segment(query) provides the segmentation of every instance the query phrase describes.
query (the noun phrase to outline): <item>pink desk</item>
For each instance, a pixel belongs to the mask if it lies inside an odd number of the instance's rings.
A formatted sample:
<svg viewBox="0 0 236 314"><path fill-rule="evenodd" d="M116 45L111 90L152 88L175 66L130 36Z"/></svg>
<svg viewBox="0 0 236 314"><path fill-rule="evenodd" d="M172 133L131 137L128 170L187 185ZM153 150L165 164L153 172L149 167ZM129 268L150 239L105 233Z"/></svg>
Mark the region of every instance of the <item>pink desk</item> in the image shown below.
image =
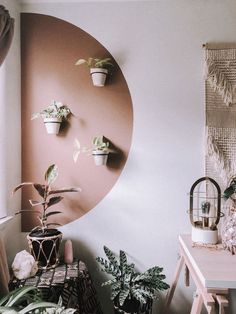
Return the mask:
<svg viewBox="0 0 236 314"><path fill-rule="evenodd" d="M192 247L191 235L179 235L180 253L180 258L177 265L173 281L166 298L166 309L165 313L168 313L168 308L173 297L182 268L185 266L185 282L187 287L189 284L189 274L196 285L196 292L190 314L200 314L202 309L203 305L206 307L207 313L213 314L217 313L222 314L226 313L225 311L228 306L228 300L227 298L229 289L236 289L236 255L231 255L231 253L222 249L218 249L203 247Z"/></svg>

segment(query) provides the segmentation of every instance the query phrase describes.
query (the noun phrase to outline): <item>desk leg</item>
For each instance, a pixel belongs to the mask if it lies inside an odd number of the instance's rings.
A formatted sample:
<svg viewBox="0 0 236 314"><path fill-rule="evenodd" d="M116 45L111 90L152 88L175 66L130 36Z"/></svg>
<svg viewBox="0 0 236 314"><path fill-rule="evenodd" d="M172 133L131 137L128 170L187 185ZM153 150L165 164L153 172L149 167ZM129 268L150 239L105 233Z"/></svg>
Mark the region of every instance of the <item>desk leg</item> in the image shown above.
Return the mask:
<svg viewBox="0 0 236 314"><path fill-rule="evenodd" d="M196 295L195 295L191 310L191 313L189 314L200 314L202 309L203 303L203 299L201 294L197 289Z"/></svg>
<svg viewBox="0 0 236 314"><path fill-rule="evenodd" d="M175 272L173 281L169 290L166 297L166 300L164 308L165 309L164 313L167 313L167 309L168 309L174 294L180 274L182 268L184 263L184 259L182 255L181 255L178 261Z"/></svg>
<svg viewBox="0 0 236 314"><path fill-rule="evenodd" d="M227 298L223 295L216 295L216 299L219 305L219 314L225 314L225 307L228 307L229 303L228 305L228 301Z"/></svg>

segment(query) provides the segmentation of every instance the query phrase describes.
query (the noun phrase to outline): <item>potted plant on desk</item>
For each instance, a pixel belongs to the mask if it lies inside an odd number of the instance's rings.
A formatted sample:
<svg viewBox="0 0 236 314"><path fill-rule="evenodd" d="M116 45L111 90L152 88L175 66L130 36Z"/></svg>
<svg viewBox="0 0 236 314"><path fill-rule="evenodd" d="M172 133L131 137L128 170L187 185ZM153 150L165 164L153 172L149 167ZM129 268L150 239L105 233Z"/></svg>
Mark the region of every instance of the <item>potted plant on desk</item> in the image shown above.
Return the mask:
<svg viewBox="0 0 236 314"><path fill-rule="evenodd" d="M60 126L63 120L66 120L67 116L71 113L70 109L65 105L64 105L60 102L54 100L48 107L40 112L36 113L33 114L31 120L35 119L39 117L42 117L48 134L58 134L60 129Z"/></svg>
<svg viewBox="0 0 236 314"><path fill-rule="evenodd" d="M62 237L62 233L58 230L54 228L50 228L50 226L54 226L59 224L53 223L49 223L47 219L53 215L60 214L60 211L55 211L51 210L51 206L57 204L64 198L58 194L70 192L79 192L81 188L76 188L70 187L58 189L52 189L52 185L55 181L58 176L58 167L54 164L50 165L45 173L45 180L43 184L36 183L30 182L26 182L22 183L16 187L13 191L13 193L22 188L26 186L32 186L37 192L41 198L41 201L36 200L29 200L32 207L39 206L43 207L41 211L36 211L40 224L31 231L27 237L31 253L34 256L35 260L39 262L39 268L47 268L56 267L59 262L59 249ZM23 212L24 210L19 211Z"/></svg>
<svg viewBox="0 0 236 314"><path fill-rule="evenodd" d="M74 64L76 65L80 65L84 64L85 65L90 69L90 73L92 77L93 85L101 87L105 85L106 78L109 72L109 67L113 66L114 65L110 62L111 60L111 58L106 58L102 59L98 58L91 58L91 57L87 59L89 60L81 59L80 59Z"/></svg>
<svg viewBox="0 0 236 314"><path fill-rule="evenodd" d="M134 263L128 264L125 252L120 250L119 258L116 258L113 252L104 245L104 251L108 259L97 257L96 259L102 266L101 270L112 276L112 279L108 280L101 285L104 286L111 285L111 299L114 305L115 313L149 313L152 307L153 300L156 296L157 291L165 290L169 288L169 285L163 281L166 275L162 274L163 268L156 266L149 269L143 273L136 271Z"/></svg>

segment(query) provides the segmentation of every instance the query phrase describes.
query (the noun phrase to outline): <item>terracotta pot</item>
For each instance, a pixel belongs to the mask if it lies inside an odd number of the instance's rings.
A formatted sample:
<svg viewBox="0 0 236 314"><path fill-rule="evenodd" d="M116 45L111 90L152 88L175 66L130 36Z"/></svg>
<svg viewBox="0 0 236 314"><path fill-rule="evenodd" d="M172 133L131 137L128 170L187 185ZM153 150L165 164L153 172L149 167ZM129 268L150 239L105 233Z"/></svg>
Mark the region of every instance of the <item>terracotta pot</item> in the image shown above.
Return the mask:
<svg viewBox="0 0 236 314"><path fill-rule="evenodd" d="M35 259L38 263L38 267L41 269L46 269L53 268L57 266L59 262L59 250L62 238L62 234L59 230L55 229L47 229L43 232L40 230L32 231L27 237L29 247L31 253Z"/></svg>
<svg viewBox="0 0 236 314"><path fill-rule="evenodd" d="M60 129L60 127L62 120L61 118L44 118L44 123L48 134L58 134Z"/></svg>
<svg viewBox="0 0 236 314"><path fill-rule="evenodd" d="M108 70L103 68L92 68L91 67L90 72L92 79L94 87L95 86L101 87L105 85L106 78L108 73Z"/></svg>

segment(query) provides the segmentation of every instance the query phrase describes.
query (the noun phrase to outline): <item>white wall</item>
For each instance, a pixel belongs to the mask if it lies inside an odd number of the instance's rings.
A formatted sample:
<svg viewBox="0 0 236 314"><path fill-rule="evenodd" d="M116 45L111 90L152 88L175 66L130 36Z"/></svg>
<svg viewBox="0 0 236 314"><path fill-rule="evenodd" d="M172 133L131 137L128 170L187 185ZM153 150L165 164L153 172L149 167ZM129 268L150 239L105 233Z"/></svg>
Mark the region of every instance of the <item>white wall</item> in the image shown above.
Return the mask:
<svg viewBox="0 0 236 314"><path fill-rule="evenodd" d="M19 130L21 129L20 102L21 95L20 94L20 20L19 5L18 1L12 0L2 0L1 3L9 12L11 16L15 19L15 28L13 41L7 56L0 68L0 108L1 112L0 119L0 176L1 180L0 197L1 207L0 214L12 214L15 208L19 208L20 207L15 205L19 203L19 196L12 198L11 195L12 188L21 182L21 135ZM20 228L20 219L16 218L10 222L3 224L1 221L0 229L1 235L7 244L7 253L10 262L21 245L19 236Z"/></svg>
<svg viewBox="0 0 236 314"><path fill-rule="evenodd" d="M12 44L5 60L0 68L0 106L1 110L0 121L0 143L1 147L0 162L1 165L0 170L1 181L2 180L7 184L2 184L0 195L2 211L3 206L8 211L15 207L15 203L19 202L17 198L9 198L13 186L19 182L21 173L21 157L20 159L21 145L20 141L21 137L19 132L20 126L20 69L20 25L19 4L14 0L4 0L0 2L8 10L10 14L15 20L15 29ZM5 168L1 166L5 164Z"/></svg>
<svg viewBox="0 0 236 314"><path fill-rule="evenodd" d="M52 3L48 2L40 3L31 1L22 5L22 11L46 14L61 18L74 24L91 34L109 50L119 64L125 76L132 96L134 111L134 129L132 146L128 161L120 178L114 188L98 206L82 218L62 228L65 236L74 240L76 253L87 262L99 293L105 312L109 314L108 292L98 287L102 279L93 258L103 254L102 249L104 243L116 252L120 249L124 249L141 270L156 265L162 265L167 276L167 282L171 281L177 259L178 245L177 234L190 232L190 225L186 212L188 208L188 192L193 182L204 174L204 159L203 140L205 116L204 111L203 56L202 44L206 42L222 42L235 41L236 17L236 2L232 0L181 0L104 2ZM181 314L189 313L193 288L187 289L182 284L178 287L174 302L174 312Z"/></svg>

